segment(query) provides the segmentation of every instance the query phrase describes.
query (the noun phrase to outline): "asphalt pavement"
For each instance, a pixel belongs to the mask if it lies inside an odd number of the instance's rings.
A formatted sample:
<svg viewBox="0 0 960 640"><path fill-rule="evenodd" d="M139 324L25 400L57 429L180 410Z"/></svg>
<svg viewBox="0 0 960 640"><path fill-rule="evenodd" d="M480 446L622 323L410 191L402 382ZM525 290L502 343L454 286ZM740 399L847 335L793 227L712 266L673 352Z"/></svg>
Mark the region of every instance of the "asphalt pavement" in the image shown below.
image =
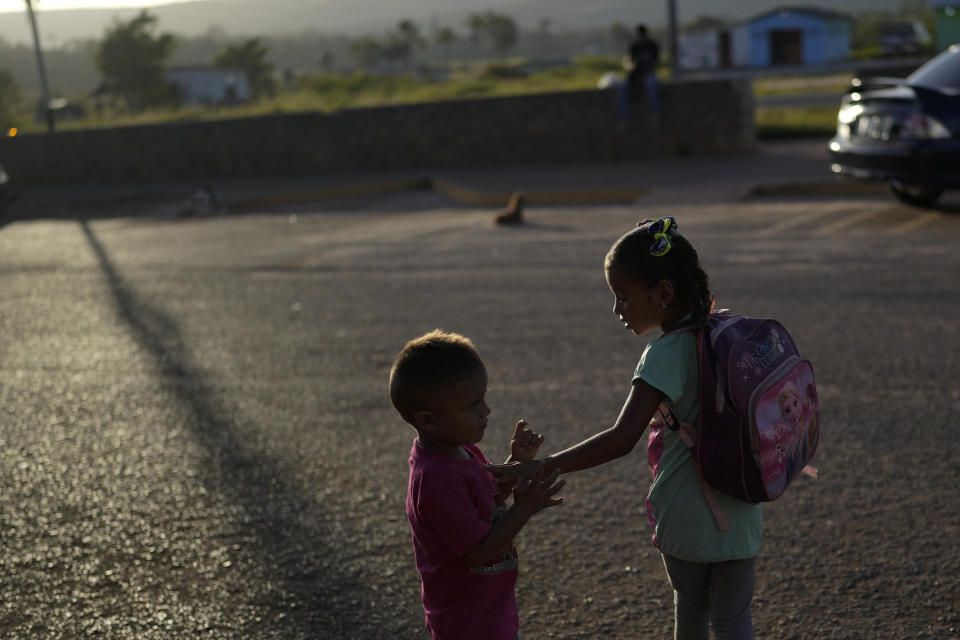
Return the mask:
<svg viewBox="0 0 960 640"><path fill-rule="evenodd" d="M406 339L437 327L459 331L475 340L489 368L491 421L481 446L490 459L504 459L514 421L522 417L546 436L543 455L571 446L615 421L645 343L617 323L601 265L611 242L640 218L675 215L699 251L721 304L745 313L780 318L815 369L824 419L816 482L804 479L764 512L764 546L758 564L753 624L760 639L850 640L956 638L960 623L960 508L957 485L960 354L953 329L960 310L958 290L960 218L949 213L914 209L887 197L773 197L722 200L722 189L813 185L800 174L802 145L765 158L782 169L762 184L764 162L749 158L678 161L680 177L658 166L637 167L636 185L651 188L632 205L533 206L521 226L494 226L489 208L465 206L426 190L303 204L212 218L165 219L143 215L140 202L78 210L72 218L15 221L0 227L0 637L253 640L423 640L426 636L404 504L412 431L397 415L385 393L391 362ZM631 455L568 478L563 506L535 516L517 539L522 566L517 588L522 638L542 640L657 640L672 637L672 596L642 508L650 476L642 442ZM466 185L510 188L551 172L512 169ZM595 186L556 170L552 191ZM275 190L275 197L293 200L299 192Z"/></svg>

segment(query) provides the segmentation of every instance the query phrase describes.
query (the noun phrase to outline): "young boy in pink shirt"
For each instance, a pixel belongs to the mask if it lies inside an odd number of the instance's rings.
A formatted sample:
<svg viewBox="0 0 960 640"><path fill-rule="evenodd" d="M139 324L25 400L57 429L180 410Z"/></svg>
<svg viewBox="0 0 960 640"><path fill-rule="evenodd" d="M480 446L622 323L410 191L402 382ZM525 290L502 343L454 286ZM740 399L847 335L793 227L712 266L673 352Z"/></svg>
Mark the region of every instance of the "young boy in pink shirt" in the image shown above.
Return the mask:
<svg viewBox="0 0 960 640"><path fill-rule="evenodd" d="M564 484L555 473L545 477L542 471L513 488L513 504L508 509L504 500L511 487L497 485L484 467L489 462L476 444L482 439L490 410L485 401L487 372L473 342L458 334L436 330L408 342L395 360L390 377L390 397L399 414L419 433L412 446L406 511L411 525L416 565L421 577L426 626L434 640L511 640L518 637L518 618L515 591L519 560L512 540L535 513L563 502L556 494ZM511 443L510 460L532 460L544 438L518 423Z"/></svg>

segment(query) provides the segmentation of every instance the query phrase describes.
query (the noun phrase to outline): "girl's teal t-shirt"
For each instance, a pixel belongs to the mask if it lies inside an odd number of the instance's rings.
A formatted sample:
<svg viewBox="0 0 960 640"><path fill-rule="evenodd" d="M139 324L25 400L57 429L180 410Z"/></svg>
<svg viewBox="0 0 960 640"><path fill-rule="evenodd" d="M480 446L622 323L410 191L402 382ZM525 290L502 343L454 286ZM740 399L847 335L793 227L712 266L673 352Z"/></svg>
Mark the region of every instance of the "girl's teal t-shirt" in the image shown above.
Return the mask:
<svg viewBox="0 0 960 640"><path fill-rule="evenodd" d="M714 491L723 510L730 522L730 530L720 532L704 496L693 455L676 432L667 428L651 428L648 444L648 456L654 476L646 502L647 515L654 530L653 543L664 553L689 562L717 562L750 558L759 552L763 529L761 508L718 491ZM681 332L661 337L651 342L643 352L632 381L642 380L664 394L664 400L680 420L688 424L696 424L699 411L699 377L697 369L696 341L693 332Z"/></svg>

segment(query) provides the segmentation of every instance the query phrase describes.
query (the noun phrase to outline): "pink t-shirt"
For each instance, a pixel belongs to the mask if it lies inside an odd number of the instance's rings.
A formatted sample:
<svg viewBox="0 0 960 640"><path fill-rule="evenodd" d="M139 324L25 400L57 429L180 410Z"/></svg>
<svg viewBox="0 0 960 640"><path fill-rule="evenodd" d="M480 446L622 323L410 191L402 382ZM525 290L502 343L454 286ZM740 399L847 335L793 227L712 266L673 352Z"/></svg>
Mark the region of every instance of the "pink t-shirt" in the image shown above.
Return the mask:
<svg viewBox="0 0 960 640"><path fill-rule="evenodd" d="M467 460L457 460L427 449L414 440L409 461L410 469L406 510L411 526L416 565L422 581L422 599L426 617L426 626L435 640L512 640L517 634L519 625L515 594L518 565L517 553L512 544L495 560L482 567L471 568L460 558L488 534L494 521L505 512L504 501L492 477L482 466L489 462L475 444L463 448L473 456Z"/></svg>

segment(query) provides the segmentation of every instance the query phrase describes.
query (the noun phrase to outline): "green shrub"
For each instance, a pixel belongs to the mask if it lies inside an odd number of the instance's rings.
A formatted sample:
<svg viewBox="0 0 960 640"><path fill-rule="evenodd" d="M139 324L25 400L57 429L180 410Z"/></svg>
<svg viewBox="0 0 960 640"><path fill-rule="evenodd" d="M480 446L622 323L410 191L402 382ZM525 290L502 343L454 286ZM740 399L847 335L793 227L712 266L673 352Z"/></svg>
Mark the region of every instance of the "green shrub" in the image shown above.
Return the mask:
<svg viewBox="0 0 960 640"><path fill-rule="evenodd" d="M883 50L881 45L872 45L870 46L864 46L853 49L851 53L851 58L857 60L871 60L883 57Z"/></svg>
<svg viewBox="0 0 960 640"><path fill-rule="evenodd" d="M486 64L480 77L492 79L514 79L527 77L527 73L522 67L507 63L498 63Z"/></svg>
<svg viewBox="0 0 960 640"><path fill-rule="evenodd" d="M575 67L555 67L541 72L535 75L540 82L565 81L581 76L584 71ZM593 75L595 72L587 70L586 73Z"/></svg>
<svg viewBox="0 0 960 640"><path fill-rule="evenodd" d="M755 113L755 125L758 139L769 139L791 137L830 137L836 132L837 108L829 107L810 107L806 108L758 108Z"/></svg>
<svg viewBox="0 0 960 640"><path fill-rule="evenodd" d="M614 56L584 55L575 57L575 64L577 69L594 73L599 75L610 71L614 71L618 72L623 71L622 61Z"/></svg>
<svg viewBox="0 0 960 640"><path fill-rule="evenodd" d="M447 97L450 99L463 98L472 98L490 96L496 94L497 84L489 81L477 80L479 81L466 82L456 85Z"/></svg>

